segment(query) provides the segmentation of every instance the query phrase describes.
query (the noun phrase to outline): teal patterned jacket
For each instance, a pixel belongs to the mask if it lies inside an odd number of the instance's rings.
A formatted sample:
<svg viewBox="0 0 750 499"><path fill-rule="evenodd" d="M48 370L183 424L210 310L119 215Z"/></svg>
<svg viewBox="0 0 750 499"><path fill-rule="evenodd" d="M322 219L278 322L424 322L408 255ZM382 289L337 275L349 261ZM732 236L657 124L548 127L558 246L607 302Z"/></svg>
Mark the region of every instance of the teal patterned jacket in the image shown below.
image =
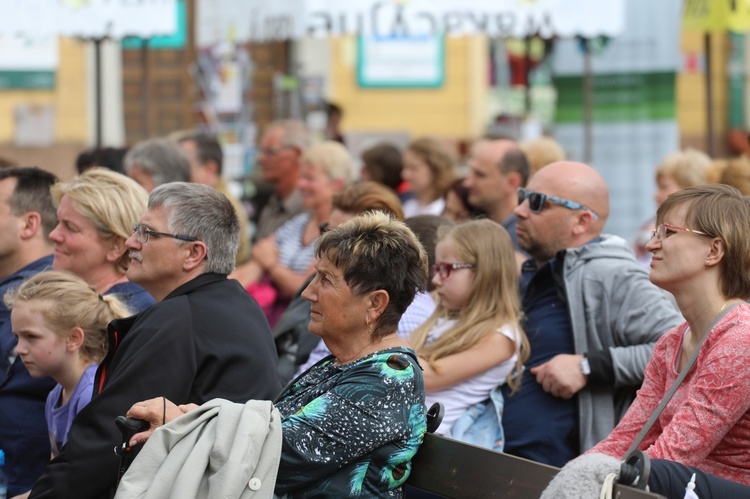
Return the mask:
<svg viewBox="0 0 750 499"><path fill-rule="evenodd" d="M411 461L423 439L426 429L423 376L414 351L398 347L374 353L349 364L336 366L333 355L323 359L293 381L284 389L275 403L282 416L283 444L275 494L296 498L323 497L402 497L402 487L411 470Z"/></svg>

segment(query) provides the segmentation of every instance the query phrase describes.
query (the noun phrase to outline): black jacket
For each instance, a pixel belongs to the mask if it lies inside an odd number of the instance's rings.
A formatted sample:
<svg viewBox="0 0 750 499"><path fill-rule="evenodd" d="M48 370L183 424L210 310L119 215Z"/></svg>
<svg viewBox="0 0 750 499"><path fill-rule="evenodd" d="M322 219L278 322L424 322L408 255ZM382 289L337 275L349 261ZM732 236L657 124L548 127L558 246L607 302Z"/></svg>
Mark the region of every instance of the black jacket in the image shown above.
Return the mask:
<svg viewBox="0 0 750 499"><path fill-rule="evenodd" d="M145 311L130 318L113 321L109 326L110 343L109 352L97 371L93 400L77 415L70 430L67 444L58 457L51 462L32 490L31 498L104 498L113 496L118 475L119 459L112 450L122 437L114 423L116 416L125 414L135 402L162 396L178 404L191 403L200 404L217 397L243 403L250 399L273 399L281 390L276 368L277 356L268 324L259 306L236 281L217 274L203 274L173 291L163 300Z"/></svg>

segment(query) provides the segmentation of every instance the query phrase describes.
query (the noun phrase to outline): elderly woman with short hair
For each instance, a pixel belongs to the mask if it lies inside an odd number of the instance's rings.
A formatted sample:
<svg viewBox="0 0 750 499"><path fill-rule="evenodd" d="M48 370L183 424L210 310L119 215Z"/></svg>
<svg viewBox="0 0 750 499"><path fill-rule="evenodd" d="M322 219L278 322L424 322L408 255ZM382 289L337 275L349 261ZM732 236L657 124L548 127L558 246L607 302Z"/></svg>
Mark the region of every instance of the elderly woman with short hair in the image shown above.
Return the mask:
<svg viewBox="0 0 750 499"><path fill-rule="evenodd" d="M281 415L282 447L274 493L294 497L401 496L401 488L409 475L411 463L426 430L423 379L416 355L396 333L399 319L418 291L425 289L427 274L427 257L419 241L405 225L380 212L359 216L324 234L316 245L316 276L302 295L311 302L310 331L322 338L332 353L288 385L274 403ZM196 406L176 406L159 398L133 405L127 415L148 420L153 429L185 412L192 411ZM135 461L134 468L147 459L148 445ZM150 435L151 431L135 435L133 442L142 442ZM122 491L122 497L131 497L132 490Z"/></svg>
<svg viewBox="0 0 750 499"><path fill-rule="evenodd" d="M146 210L148 195L144 189L133 180L121 174L101 168L93 168L67 182L59 182L50 188L57 210L58 224L49 236L55 246L53 268L72 272L93 287L101 294L118 294L132 311L139 312L149 307L154 301L150 294L137 284L129 282L125 275L130 263L130 259L125 243L141 216Z"/></svg>

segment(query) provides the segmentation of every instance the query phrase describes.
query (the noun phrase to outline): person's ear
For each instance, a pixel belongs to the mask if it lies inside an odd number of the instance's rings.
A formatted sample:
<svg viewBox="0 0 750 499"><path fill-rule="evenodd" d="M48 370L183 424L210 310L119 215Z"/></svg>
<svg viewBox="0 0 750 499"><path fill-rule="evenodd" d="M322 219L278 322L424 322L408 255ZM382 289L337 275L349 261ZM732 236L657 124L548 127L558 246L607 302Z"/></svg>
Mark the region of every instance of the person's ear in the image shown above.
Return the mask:
<svg viewBox="0 0 750 499"><path fill-rule="evenodd" d="M519 172L511 171L506 174L507 184L508 188L514 193L516 192L519 187L523 187L522 182L522 177Z"/></svg>
<svg viewBox="0 0 750 499"><path fill-rule="evenodd" d="M106 260L109 262L117 262L121 259L127 248L125 244L126 239L118 235L113 235L110 239L109 248L106 254Z"/></svg>
<svg viewBox="0 0 750 499"><path fill-rule="evenodd" d="M207 247L203 241L193 241L195 242L186 243L181 250L187 251L187 254L183 261L183 268L186 272L192 270L199 266L207 257Z"/></svg>
<svg viewBox="0 0 750 499"><path fill-rule="evenodd" d="M381 289L382 290L377 290L370 293L368 299L368 303L367 314L369 319L373 322L377 321L385 310L390 300L388 292Z"/></svg>
<svg viewBox="0 0 750 499"><path fill-rule="evenodd" d="M219 170L219 166L217 162L213 160L209 160L204 163L203 164L202 166L208 170L214 175L217 177L221 176L220 175Z"/></svg>
<svg viewBox="0 0 750 499"><path fill-rule="evenodd" d="M576 236L589 232L594 224L595 220L591 212L584 210L576 212L575 219L575 224L572 229L573 234Z"/></svg>
<svg viewBox="0 0 750 499"><path fill-rule="evenodd" d="M85 338L85 334L81 327L76 326L70 329L66 342L66 348L68 352L74 352L82 348Z"/></svg>
<svg viewBox="0 0 750 499"><path fill-rule="evenodd" d="M19 218L20 224L19 234L22 240L27 240L33 238L41 229L42 222L41 221L41 216L38 212L32 211L26 213Z"/></svg>
<svg viewBox="0 0 750 499"><path fill-rule="evenodd" d="M725 249L723 239L716 237L711 240L709 247L709 251L706 258L706 263L712 267L716 265L722 261L725 253Z"/></svg>

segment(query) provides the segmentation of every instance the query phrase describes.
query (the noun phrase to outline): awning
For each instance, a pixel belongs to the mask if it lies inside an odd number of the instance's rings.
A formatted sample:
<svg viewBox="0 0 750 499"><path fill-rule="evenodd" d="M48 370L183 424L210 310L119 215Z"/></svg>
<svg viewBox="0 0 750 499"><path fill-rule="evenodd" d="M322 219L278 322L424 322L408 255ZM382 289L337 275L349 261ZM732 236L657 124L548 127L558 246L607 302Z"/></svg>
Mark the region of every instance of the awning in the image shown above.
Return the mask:
<svg viewBox="0 0 750 499"><path fill-rule="evenodd" d="M307 36L321 37L347 35L399 36L484 34L491 37L510 37L521 38L537 34L545 38L581 36L591 38L602 35L615 36L621 33L624 27L624 0L334 0L198 0L197 42L199 46L207 46L223 40L231 39L238 42L297 39Z"/></svg>
<svg viewBox="0 0 750 499"><path fill-rule="evenodd" d="M55 35L95 39L108 38L120 39L126 36L138 36L146 38L158 35L171 35L177 30L177 9L176 0L143 0L139 1L127 0L0 0L0 35L32 37L36 38Z"/></svg>

